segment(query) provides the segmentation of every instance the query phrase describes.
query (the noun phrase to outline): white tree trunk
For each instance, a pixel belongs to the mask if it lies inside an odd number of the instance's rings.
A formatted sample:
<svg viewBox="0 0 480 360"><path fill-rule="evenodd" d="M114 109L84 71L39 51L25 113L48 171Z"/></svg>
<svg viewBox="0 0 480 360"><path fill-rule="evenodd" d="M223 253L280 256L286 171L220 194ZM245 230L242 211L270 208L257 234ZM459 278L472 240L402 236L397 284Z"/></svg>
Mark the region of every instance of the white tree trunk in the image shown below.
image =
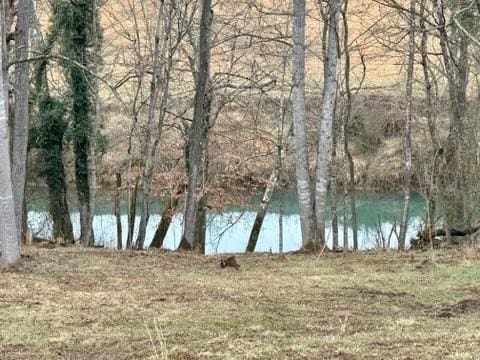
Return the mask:
<svg viewBox="0 0 480 360"><path fill-rule="evenodd" d="M322 109L317 159L315 198L315 211L317 226L317 234L322 247L325 243L325 231L326 201L328 188L329 172L329 168L332 156L333 139L332 136L337 84L338 44L338 32L339 10L340 3L339 0L331 0L328 2L329 8L329 18L326 54L324 61L324 86L322 104Z"/></svg>
<svg viewBox="0 0 480 360"><path fill-rule="evenodd" d="M4 70L5 53L6 49L5 38L6 33L5 28L5 17L4 6L0 10L0 25L1 29L0 34L1 38L0 55L0 164L1 168L0 175L0 248L3 263L8 266L15 264L20 257L20 247L15 215L15 207L13 194L10 161L8 117L8 93L6 83L7 79Z"/></svg>
<svg viewBox="0 0 480 360"><path fill-rule="evenodd" d="M302 238L302 247L307 248L316 242L314 215L308 163L308 150L306 142L305 115L305 0L294 0L293 5L293 68L292 91L292 103L295 145L296 184L301 224Z"/></svg>

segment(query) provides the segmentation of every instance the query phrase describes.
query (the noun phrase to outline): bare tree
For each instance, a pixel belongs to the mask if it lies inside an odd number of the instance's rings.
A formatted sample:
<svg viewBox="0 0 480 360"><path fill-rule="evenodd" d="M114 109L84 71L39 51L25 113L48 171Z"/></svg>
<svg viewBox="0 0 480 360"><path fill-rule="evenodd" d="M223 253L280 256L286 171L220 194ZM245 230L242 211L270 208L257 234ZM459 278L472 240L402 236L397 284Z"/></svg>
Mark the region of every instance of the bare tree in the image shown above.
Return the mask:
<svg viewBox="0 0 480 360"><path fill-rule="evenodd" d="M30 0L19 0L17 8L17 19L15 37L15 56L17 63L15 67L15 104L14 117L11 137L12 141L12 182L15 201L15 210L17 229L20 237L22 237L23 214L26 170L29 118L29 62L26 61L29 51L29 40L31 16L30 12L32 8Z"/></svg>
<svg viewBox="0 0 480 360"><path fill-rule="evenodd" d="M153 68L150 85L150 90L148 116L146 127L145 136L144 158L145 164L143 172L142 191L142 202L140 218L139 231L135 247L138 249L143 249L144 244L149 213L151 179L153 167L153 156L155 153L155 140L153 132L153 124L155 120L157 102L160 95L161 87L156 83L162 80L162 75L161 52L165 46L165 38L167 35L164 31L166 30L162 23L165 16L164 11L165 5L162 1L157 12L154 40L154 47L152 56L153 64Z"/></svg>
<svg viewBox="0 0 480 360"><path fill-rule="evenodd" d="M404 205L402 217L400 225L400 232L398 248L403 250L405 246L406 233L408 224L408 219L410 203L412 168L412 147L411 138L412 116L413 98L412 100L414 70L415 54L416 46L415 42L416 22L416 0L411 0L410 3L409 26L409 43L407 67L406 95L405 123L404 146L405 165L404 174Z"/></svg>
<svg viewBox="0 0 480 360"><path fill-rule="evenodd" d="M340 136L341 136L343 145L342 154L344 170L344 198L350 200L351 223L353 235L353 249L358 250L358 234L356 208L355 181L355 171L353 158L349 148L349 138L347 129L351 122L353 107L353 96L350 82L351 62L349 42L350 40L350 34L348 20L348 10L349 0L344 0L344 6L342 14L344 36L343 40L344 70L345 93L346 97L345 112L341 124ZM347 221L344 221L344 235L343 244L344 248L348 248L348 232ZM365 76L365 65L362 58L362 62L364 66L363 77L360 82L361 85ZM344 217L346 219L346 209Z"/></svg>
<svg viewBox="0 0 480 360"><path fill-rule="evenodd" d="M295 145L295 155L296 185L299 204L300 217L302 234L302 248L314 247L316 243L316 238L314 214L308 162L308 149L306 139L305 114L305 0L294 0L293 5L293 26L292 30L293 44L293 67L292 90L292 105Z"/></svg>
<svg viewBox="0 0 480 360"><path fill-rule="evenodd" d="M209 76L209 69L210 53L209 42L212 12L211 7L211 0L203 0L201 13L198 58L198 76L196 84L196 89L194 101L194 114L192 124L189 133L188 159L189 163L188 184L184 220L184 229L180 246L183 249L193 249L196 244L194 244L195 221L198 203L198 183L202 158L202 151L203 133L202 128L204 123L205 105L205 100Z"/></svg>
<svg viewBox="0 0 480 360"><path fill-rule="evenodd" d="M317 227L317 233L321 247L325 245L325 224L328 184L329 180L329 167L332 159L333 137L333 126L335 109L337 82L338 44L338 32L339 12L340 2L337 0L328 0L328 31L326 47L326 55L324 61L324 86L322 103L321 118L317 158L316 177L315 200L315 208Z"/></svg>
<svg viewBox="0 0 480 360"><path fill-rule="evenodd" d="M10 162L8 114L8 90L6 68L5 64L6 58L6 36L7 32L5 20L5 4L2 4L0 11L0 34L1 38L0 55L0 161L2 169L0 173L0 238L1 254L3 263L8 266L15 264L20 257L20 249L19 234L16 223L14 196L12 186L12 182Z"/></svg>

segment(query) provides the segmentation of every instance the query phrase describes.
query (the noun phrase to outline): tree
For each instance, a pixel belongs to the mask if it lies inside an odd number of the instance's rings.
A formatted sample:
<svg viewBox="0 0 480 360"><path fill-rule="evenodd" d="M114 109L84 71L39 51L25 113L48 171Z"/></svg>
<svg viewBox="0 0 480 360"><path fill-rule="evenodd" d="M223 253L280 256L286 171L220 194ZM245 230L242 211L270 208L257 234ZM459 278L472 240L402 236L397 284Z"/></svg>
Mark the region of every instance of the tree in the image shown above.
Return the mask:
<svg viewBox="0 0 480 360"><path fill-rule="evenodd" d="M404 146L405 163L404 184L404 205L400 228L398 248L403 250L405 247L405 241L408 222L408 217L410 204L412 161L412 147L411 138L412 116L413 99L412 98L413 87L414 67L416 45L415 42L416 10L416 0L411 0L410 4L409 25L409 44L407 68L406 95L405 123Z"/></svg>
<svg viewBox="0 0 480 360"><path fill-rule="evenodd" d="M42 48L37 50L43 57L35 63L33 80L34 84L34 90L32 96L34 105L32 113L34 121L29 136L29 148L37 148L39 152L38 170L40 177L44 179L48 190L49 209L53 224L53 238L62 240L69 245L74 242L73 227L71 222L67 197L67 188L64 163L63 159L65 135L68 128L67 108L65 99L60 96L56 97L51 95L47 75L47 69L49 65L49 58L56 43L58 35L58 28L53 24L49 30Z"/></svg>
<svg viewBox="0 0 480 360"><path fill-rule="evenodd" d="M355 171L353 158L349 148L349 138L347 129L351 122L353 109L353 99L350 81L351 64L350 49L349 45L350 34L348 20L348 10L349 0L344 0L344 6L342 14L344 35L343 44L344 65L345 99L346 104L340 132L343 142L342 154L344 171L344 194L345 200L349 199L350 204L351 222L353 237L353 249L358 250L358 234L356 208L355 181ZM343 243L345 250L348 246L348 232L347 221L344 220L344 235ZM360 82L360 89L365 76L365 65L362 58L363 67L364 65L363 77ZM346 208L344 211L344 219L346 218Z"/></svg>
<svg viewBox="0 0 480 360"><path fill-rule="evenodd" d="M445 21L445 5L443 0L435 0L434 3L440 43L445 74L447 81L448 92L450 103L451 119L450 123L451 127L449 140L446 151L447 151L446 158L448 168L453 175L454 187L445 189L447 195L446 206L446 227L463 227L466 220L465 215L465 196L464 192L466 188L465 150L465 132L464 128L465 116L467 108L467 90L469 71L469 42L467 37L463 35L454 34L455 38L451 40L448 31L447 25Z"/></svg>
<svg viewBox="0 0 480 360"><path fill-rule="evenodd" d="M194 112L192 124L189 133L188 160L188 181L184 220L184 228L180 248L187 249L193 249L196 244L194 244L195 221L198 204L198 185L202 156L203 131L207 90L209 75L210 49L209 42L212 12L211 7L211 0L203 0L200 24L198 60L199 65L194 102Z"/></svg>
<svg viewBox="0 0 480 360"><path fill-rule="evenodd" d="M22 237L23 216L27 152L29 121L29 62L26 61L28 57L29 49L29 40L31 16L31 0L19 0L17 8L17 19L15 37L15 58L17 62L15 66L15 100L14 117L11 136L12 142L11 146L12 150L12 181L15 203L15 212L17 228L20 237Z"/></svg>
<svg viewBox="0 0 480 360"><path fill-rule="evenodd" d="M139 231L136 243L135 248L141 250L144 246L146 232L146 228L149 216L149 210L151 179L153 167L153 157L155 153L156 144L160 140L154 134L153 124L155 119L157 103L160 94L161 86L156 82L163 82L162 75L161 53L166 46L166 37L170 35L166 33L162 22L165 16L164 11L164 2L162 1L157 12L157 17L155 26L154 47L152 56L153 66L150 87L150 91L148 112L148 116L145 134L145 145L143 154L145 163L143 172L142 193L142 202L140 218Z"/></svg>
<svg viewBox="0 0 480 360"><path fill-rule="evenodd" d="M0 240L2 261L7 266L13 265L20 259L20 241L16 223L14 196L12 186L12 176L10 164L10 160L8 116L8 90L6 68L5 64L6 56L6 37L5 8L3 5L0 10L0 34L1 38L0 55L0 162L2 169L0 172Z"/></svg>
<svg viewBox="0 0 480 360"><path fill-rule="evenodd" d="M306 140L305 117L305 0L294 0L293 5L293 26L292 30L293 44L293 67L292 90L292 112L294 129L295 147L295 162L297 195L299 203L300 216L302 235L302 248L308 248L316 245L316 236L314 214L308 162L308 150Z"/></svg>
<svg viewBox="0 0 480 360"><path fill-rule="evenodd" d="M328 0L328 31L324 64L324 84L320 124L319 137L317 156L315 199L315 210L317 226L317 233L321 247L325 245L325 222L328 184L329 178L329 167L332 159L333 141L333 126L336 100L337 78L338 50L338 32L339 12L340 2L337 0ZM331 195L336 197L336 194Z"/></svg>
<svg viewBox="0 0 480 360"><path fill-rule="evenodd" d="M95 92L92 71L85 71L97 63L99 40L101 33L98 26L96 0L85 0L78 2L70 2L58 0L56 4L57 17L54 21L61 31L61 37L64 54L69 60L65 62L67 81L72 94L71 116L73 121L73 141L75 156L75 175L80 214L80 223L81 227L80 242L86 246L94 244L92 224L94 208L92 189L94 182L92 171L92 164L93 158L91 142L96 142L96 134L93 134L94 124L94 98Z"/></svg>

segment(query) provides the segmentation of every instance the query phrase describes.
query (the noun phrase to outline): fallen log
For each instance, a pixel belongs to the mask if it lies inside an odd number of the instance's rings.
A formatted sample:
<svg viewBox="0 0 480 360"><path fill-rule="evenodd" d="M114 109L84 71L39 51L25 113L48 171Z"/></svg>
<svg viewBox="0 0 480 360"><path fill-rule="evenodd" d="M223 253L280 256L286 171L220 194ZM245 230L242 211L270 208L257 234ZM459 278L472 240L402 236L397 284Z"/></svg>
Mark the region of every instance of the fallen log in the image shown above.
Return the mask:
<svg viewBox="0 0 480 360"><path fill-rule="evenodd" d="M445 237L447 234L445 229L436 229L431 232L427 230L419 231L416 238L411 240L410 245L411 249L421 249L429 246L433 244L434 247L438 247L442 241L438 238ZM480 230L480 223L472 227L464 229L453 228L449 229L450 235L456 237L462 237L474 234Z"/></svg>

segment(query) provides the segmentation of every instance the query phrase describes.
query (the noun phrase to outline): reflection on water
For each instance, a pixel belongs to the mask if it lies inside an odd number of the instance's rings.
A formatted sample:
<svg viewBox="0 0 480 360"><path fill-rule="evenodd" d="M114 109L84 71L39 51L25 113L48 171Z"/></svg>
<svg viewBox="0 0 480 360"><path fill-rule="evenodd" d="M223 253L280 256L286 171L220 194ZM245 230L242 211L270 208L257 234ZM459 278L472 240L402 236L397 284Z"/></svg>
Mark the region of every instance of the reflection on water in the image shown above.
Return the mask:
<svg viewBox="0 0 480 360"><path fill-rule="evenodd" d="M247 206L241 209L237 208L226 209L222 212L209 212L207 219L206 254L245 251L250 232L256 214L253 206ZM375 247L379 223L384 235L388 237L394 223L399 223L403 200L401 194L384 194L380 195L360 194L357 200L357 212L359 248L366 249ZM278 210L281 204L284 210L283 221L283 251L291 251L298 250L301 245L301 231L297 205L293 194L283 194L274 198L264 221L257 245L256 250L262 252L269 251L278 252L279 245L279 215ZM99 207L93 223L96 242L107 247L116 248L116 224L111 202L106 198ZM47 238L51 236L52 228L48 213L40 205L28 211L28 221L31 228L38 236ZM407 233L407 245L410 238L414 236L420 225L424 204L420 195L414 193L410 214L409 225ZM175 249L181 240L183 217L179 212L174 217L163 246L169 249ZM154 208L155 213L150 216L147 231L145 246L149 246L160 219L160 207L158 203ZM78 211L71 214L75 237L79 236L80 225ZM340 202L339 211L339 243L343 245L343 209ZM125 206L121 215L123 234L123 243L126 243L127 218ZM332 239L332 230L331 226L326 229L327 243L331 247ZM348 228L349 247L353 245L352 229ZM397 246L396 237L392 236L391 248ZM136 217L135 240L138 229L139 217ZM347 225L351 222L347 215Z"/></svg>

